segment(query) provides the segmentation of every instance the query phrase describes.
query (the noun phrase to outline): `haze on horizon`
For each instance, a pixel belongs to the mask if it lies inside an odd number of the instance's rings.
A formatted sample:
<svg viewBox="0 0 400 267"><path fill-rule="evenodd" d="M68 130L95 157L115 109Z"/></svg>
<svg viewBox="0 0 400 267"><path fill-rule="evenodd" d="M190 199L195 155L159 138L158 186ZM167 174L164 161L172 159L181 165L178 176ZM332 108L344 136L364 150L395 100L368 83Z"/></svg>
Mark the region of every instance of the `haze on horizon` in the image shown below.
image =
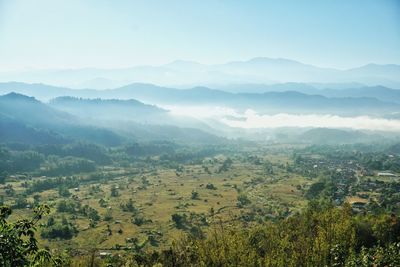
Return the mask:
<svg viewBox="0 0 400 267"><path fill-rule="evenodd" d="M100 108L104 103L93 104L90 99L115 99L118 103L110 109L103 119L124 120L125 116L138 123L166 124L182 127L193 127L213 133L229 132L233 129L271 129L288 127L313 128L327 127L344 129L400 132L400 55L400 2L392 0L374 1L370 0L334 1L227 1L124 1L87 0L53 1L0 0L0 91L8 100L11 92L34 97L45 105L86 118L85 110ZM168 106L169 114L148 116L148 108L125 111L126 99L162 107ZM54 107L54 98L67 96L87 99L76 100Z"/></svg>
<svg viewBox="0 0 400 267"><path fill-rule="evenodd" d="M0 0L0 54L1 62L0 71L42 69L60 69L92 67L109 69L142 65L160 65L179 60L188 60L208 64L223 63L263 56L273 58L287 58L322 67L332 67L342 69L356 67L370 63L386 64L391 63L400 64L400 33L399 29L400 13L400 3L394 0L374 1L289 1L214 1L152 1L87 1L54 1L46 0L30 1L18 0L12 1Z"/></svg>

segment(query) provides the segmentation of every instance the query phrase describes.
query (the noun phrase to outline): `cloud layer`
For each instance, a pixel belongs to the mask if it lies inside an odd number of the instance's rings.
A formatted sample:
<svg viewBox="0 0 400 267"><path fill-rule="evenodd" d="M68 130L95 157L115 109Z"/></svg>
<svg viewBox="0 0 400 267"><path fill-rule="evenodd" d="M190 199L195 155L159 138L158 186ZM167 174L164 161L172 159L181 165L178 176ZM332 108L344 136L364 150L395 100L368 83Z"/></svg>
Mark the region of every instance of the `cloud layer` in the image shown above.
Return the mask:
<svg viewBox="0 0 400 267"><path fill-rule="evenodd" d="M233 109L221 107L182 106L168 106L167 108L172 115L187 116L202 120L213 119L218 121L230 127L247 129L291 127L315 127L338 128L346 128L360 130L373 130L395 132L400 132L400 120L393 119L375 118L368 116L345 117L329 114L292 114L282 113L270 115L263 115L259 114L253 110L249 109L243 113L239 113Z"/></svg>

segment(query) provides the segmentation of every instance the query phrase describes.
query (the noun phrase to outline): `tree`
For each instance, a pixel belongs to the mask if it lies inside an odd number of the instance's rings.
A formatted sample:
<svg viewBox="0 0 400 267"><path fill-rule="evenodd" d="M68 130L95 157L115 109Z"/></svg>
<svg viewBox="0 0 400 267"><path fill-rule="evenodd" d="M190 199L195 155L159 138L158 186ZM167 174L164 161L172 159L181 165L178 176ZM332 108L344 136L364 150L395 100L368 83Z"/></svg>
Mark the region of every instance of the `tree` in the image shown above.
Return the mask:
<svg viewBox="0 0 400 267"><path fill-rule="evenodd" d="M105 214L103 219L105 220L103 221L111 221L113 218L112 213L110 209L108 209Z"/></svg>
<svg viewBox="0 0 400 267"><path fill-rule="evenodd" d="M174 214L172 214L171 217L172 220L175 224L176 228L181 229L185 228L185 225L187 221L187 216L185 214L181 215L176 213Z"/></svg>
<svg viewBox="0 0 400 267"><path fill-rule="evenodd" d="M206 185L206 189L214 190L218 189L213 185L215 184L209 183Z"/></svg>
<svg viewBox="0 0 400 267"><path fill-rule="evenodd" d="M107 207L107 202L108 201L104 200L104 198L101 198L98 202L101 208L102 207L104 208Z"/></svg>
<svg viewBox="0 0 400 267"><path fill-rule="evenodd" d="M192 191L191 195L191 199L194 200L198 200L199 198L199 193L196 191Z"/></svg>
<svg viewBox="0 0 400 267"><path fill-rule="evenodd" d="M35 194L33 197L34 201L34 206L38 206L40 202L40 198L41 198L39 194Z"/></svg>
<svg viewBox="0 0 400 267"><path fill-rule="evenodd" d="M99 221L100 219L100 215L99 215L97 210L93 208L89 207L87 211L87 215L89 218L91 220L95 222Z"/></svg>
<svg viewBox="0 0 400 267"><path fill-rule="evenodd" d="M133 203L133 201L131 198L125 203L120 204L121 209L125 212L135 212L137 210Z"/></svg>
<svg viewBox="0 0 400 267"><path fill-rule="evenodd" d="M111 197L115 197L119 196L119 192L117 187L114 185L113 185L110 190L111 192Z"/></svg>
<svg viewBox="0 0 400 267"><path fill-rule="evenodd" d="M50 227L45 228L40 235L44 238L51 239L61 238L59 239L71 239L78 232L76 228L68 223L67 224L61 223L56 223Z"/></svg>
<svg viewBox="0 0 400 267"><path fill-rule="evenodd" d="M13 223L7 221L8 216L13 212L9 207L4 206L0 207L0 266L41 266L46 263L56 266L61 266L61 260L57 258L52 257L49 251L43 249L39 249L35 235L36 225L42 216L49 213L49 207L45 205L41 205L34 209L34 215L32 219L25 219L19 220Z"/></svg>
<svg viewBox="0 0 400 267"><path fill-rule="evenodd" d="M251 203L250 199L245 195L243 194L239 194L237 198L238 202L237 205L238 207L242 207Z"/></svg>
<svg viewBox="0 0 400 267"><path fill-rule="evenodd" d="M133 219L132 221L135 225L140 226L144 224L145 222L145 217L144 219L143 215L136 215Z"/></svg>
<svg viewBox="0 0 400 267"><path fill-rule="evenodd" d="M69 197L71 194L68 189L65 185L63 185L58 188L58 192L61 197Z"/></svg>
<svg viewBox="0 0 400 267"><path fill-rule="evenodd" d="M27 199L24 197L25 196L19 195L15 201L15 203L13 207L16 209L20 209L25 208L27 207L28 203Z"/></svg>
<svg viewBox="0 0 400 267"><path fill-rule="evenodd" d="M14 196L15 194L15 190L14 190L12 185L11 184L7 184L5 187L5 192L7 196Z"/></svg>

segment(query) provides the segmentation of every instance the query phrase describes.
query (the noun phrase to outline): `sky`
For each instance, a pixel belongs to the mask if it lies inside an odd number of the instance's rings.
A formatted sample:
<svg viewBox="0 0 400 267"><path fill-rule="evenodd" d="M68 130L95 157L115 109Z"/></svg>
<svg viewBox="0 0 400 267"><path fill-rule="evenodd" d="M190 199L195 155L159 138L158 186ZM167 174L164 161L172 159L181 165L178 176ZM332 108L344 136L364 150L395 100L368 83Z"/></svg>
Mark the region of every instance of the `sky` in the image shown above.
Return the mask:
<svg viewBox="0 0 400 267"><path fill-rule="evenodd" d="M389 63L400 64L400 1L396 0L305 0L301 1L291 0L270 1L266 0L203 0L199 1L189 0L158 0L129 1L121 0L0 0L0 71L38 69L95 67L100 68L118 68L141 65L160 65L176 60L191 60L206 64L224 63L229 61L246 60L255 57L287 58L318 66L344 69L371 63L385 64Z"/></svg>

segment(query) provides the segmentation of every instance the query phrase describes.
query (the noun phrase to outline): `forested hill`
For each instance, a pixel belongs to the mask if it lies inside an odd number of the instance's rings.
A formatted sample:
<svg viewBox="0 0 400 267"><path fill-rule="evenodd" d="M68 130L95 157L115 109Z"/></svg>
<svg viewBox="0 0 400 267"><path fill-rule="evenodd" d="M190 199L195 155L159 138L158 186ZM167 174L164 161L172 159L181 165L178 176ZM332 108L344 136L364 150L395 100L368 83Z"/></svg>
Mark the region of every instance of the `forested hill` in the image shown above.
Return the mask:
<svg viewBox="0 0 400 267"><path fill-rule="evenodd" d="M200 129L176 126L186 124L169 117L166 111L153 105L147 105L135 100L114 100L82 99L67 97L57 98L49 104L41 102L34 98L15 93L0 96L0 120L2 143L13 142L29 144L62 144L79 141L86 141L108 146L115 146L134 141L165 140L179 140L184 143L217 143L223 141L223 139Z"/></svg>
<svg viewBox="0 0 400 267"><path fill-rule="evenodd" d="M96 117L104 119L112 119L125 120L131 118L131 120L135 120L139 121L149 119L153 116L163 116L167 111L152 105L147 105L133 99L128 100L106 99L86 99L70 97L59 97L50 101L50 106L81 117Z"/></svg>

